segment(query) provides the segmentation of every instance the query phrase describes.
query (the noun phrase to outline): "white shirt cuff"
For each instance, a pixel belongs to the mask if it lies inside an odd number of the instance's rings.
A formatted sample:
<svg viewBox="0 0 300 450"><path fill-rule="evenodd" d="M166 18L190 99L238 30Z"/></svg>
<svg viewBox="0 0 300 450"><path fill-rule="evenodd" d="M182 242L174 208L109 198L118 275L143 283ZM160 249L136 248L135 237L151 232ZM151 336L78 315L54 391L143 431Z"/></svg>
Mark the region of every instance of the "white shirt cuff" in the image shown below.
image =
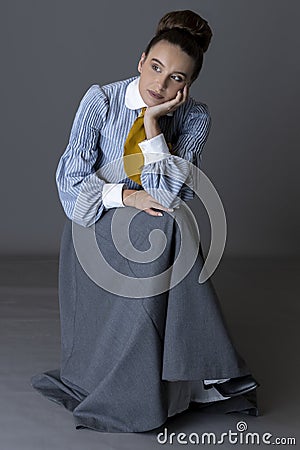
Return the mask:
<svg viewBox="0 0 300 450"><path fill-rule="evenodd" d="M107 183L103 186L102 195L102 201L105 208L108 209L116 207L125 207L125 206L122 201L122 193L123 187L126 183Z"/></svg>
<svg viewBox="0 0 300 450"><path fill-rule="evenodd" d="M144 159L144 165L154 162L156 162L166 158L171 155L163 133L162 133L148 140L145 140L138 144L141 149L143 153Z"/></svg>

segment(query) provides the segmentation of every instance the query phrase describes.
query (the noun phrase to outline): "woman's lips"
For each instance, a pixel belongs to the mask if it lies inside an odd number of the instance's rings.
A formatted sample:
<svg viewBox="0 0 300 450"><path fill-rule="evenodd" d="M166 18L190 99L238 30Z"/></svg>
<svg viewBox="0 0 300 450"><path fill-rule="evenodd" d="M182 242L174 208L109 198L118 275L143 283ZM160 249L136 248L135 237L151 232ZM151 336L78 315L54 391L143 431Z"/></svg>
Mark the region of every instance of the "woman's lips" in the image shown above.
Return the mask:
<svg viewBox="0 0 300 450"><path fill-rule="evenodd" d="M149 94L154 98L160 100L164 98L164 97L159 94L158 94L155 92L151 90L148 90Z"/></svg>

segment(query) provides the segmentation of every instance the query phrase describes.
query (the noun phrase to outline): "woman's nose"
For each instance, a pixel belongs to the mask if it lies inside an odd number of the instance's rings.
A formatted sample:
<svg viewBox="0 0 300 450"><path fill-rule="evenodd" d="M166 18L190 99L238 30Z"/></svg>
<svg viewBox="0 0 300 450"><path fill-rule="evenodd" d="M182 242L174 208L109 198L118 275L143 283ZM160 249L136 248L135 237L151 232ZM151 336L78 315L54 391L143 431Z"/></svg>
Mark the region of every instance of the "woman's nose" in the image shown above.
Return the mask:
<svg viewBox="0 0 300 450"><path fill-rule="evenodd" d="M168 78L166 77L159 77L159 79L157 81L158 88L161 90L165 90L167 88L168 82Z"/></svg>

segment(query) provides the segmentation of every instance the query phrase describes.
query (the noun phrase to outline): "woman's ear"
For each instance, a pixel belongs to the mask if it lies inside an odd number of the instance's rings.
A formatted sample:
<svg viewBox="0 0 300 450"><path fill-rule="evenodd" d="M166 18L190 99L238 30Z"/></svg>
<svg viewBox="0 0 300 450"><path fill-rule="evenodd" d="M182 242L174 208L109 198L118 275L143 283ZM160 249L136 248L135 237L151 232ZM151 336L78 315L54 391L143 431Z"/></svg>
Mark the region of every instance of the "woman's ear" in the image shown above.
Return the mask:
<svg viewBox="0 0 300 450"><path fill-rule="evenodd" d="M138 70L141 74L143 64L146 58L145 52L143 52L139 61L138 66Z"/></svg>

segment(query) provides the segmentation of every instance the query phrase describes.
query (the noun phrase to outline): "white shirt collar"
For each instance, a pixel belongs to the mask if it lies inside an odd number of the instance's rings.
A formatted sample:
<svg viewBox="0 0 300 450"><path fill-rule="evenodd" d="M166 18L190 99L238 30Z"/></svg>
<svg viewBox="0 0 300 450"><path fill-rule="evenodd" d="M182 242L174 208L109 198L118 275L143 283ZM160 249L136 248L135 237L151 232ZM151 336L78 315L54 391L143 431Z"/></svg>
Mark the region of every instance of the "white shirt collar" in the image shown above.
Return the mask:
<svg viewBox="0 0 300 450"><path fill-rule="evenodd" d="M140 77L138 77L131 81L127 87L125 95L125 106L130 109L140 109L147 106L142 98L138 88ZM166 115L170 116L173 116L173 112L171 112Z"/></svg>

